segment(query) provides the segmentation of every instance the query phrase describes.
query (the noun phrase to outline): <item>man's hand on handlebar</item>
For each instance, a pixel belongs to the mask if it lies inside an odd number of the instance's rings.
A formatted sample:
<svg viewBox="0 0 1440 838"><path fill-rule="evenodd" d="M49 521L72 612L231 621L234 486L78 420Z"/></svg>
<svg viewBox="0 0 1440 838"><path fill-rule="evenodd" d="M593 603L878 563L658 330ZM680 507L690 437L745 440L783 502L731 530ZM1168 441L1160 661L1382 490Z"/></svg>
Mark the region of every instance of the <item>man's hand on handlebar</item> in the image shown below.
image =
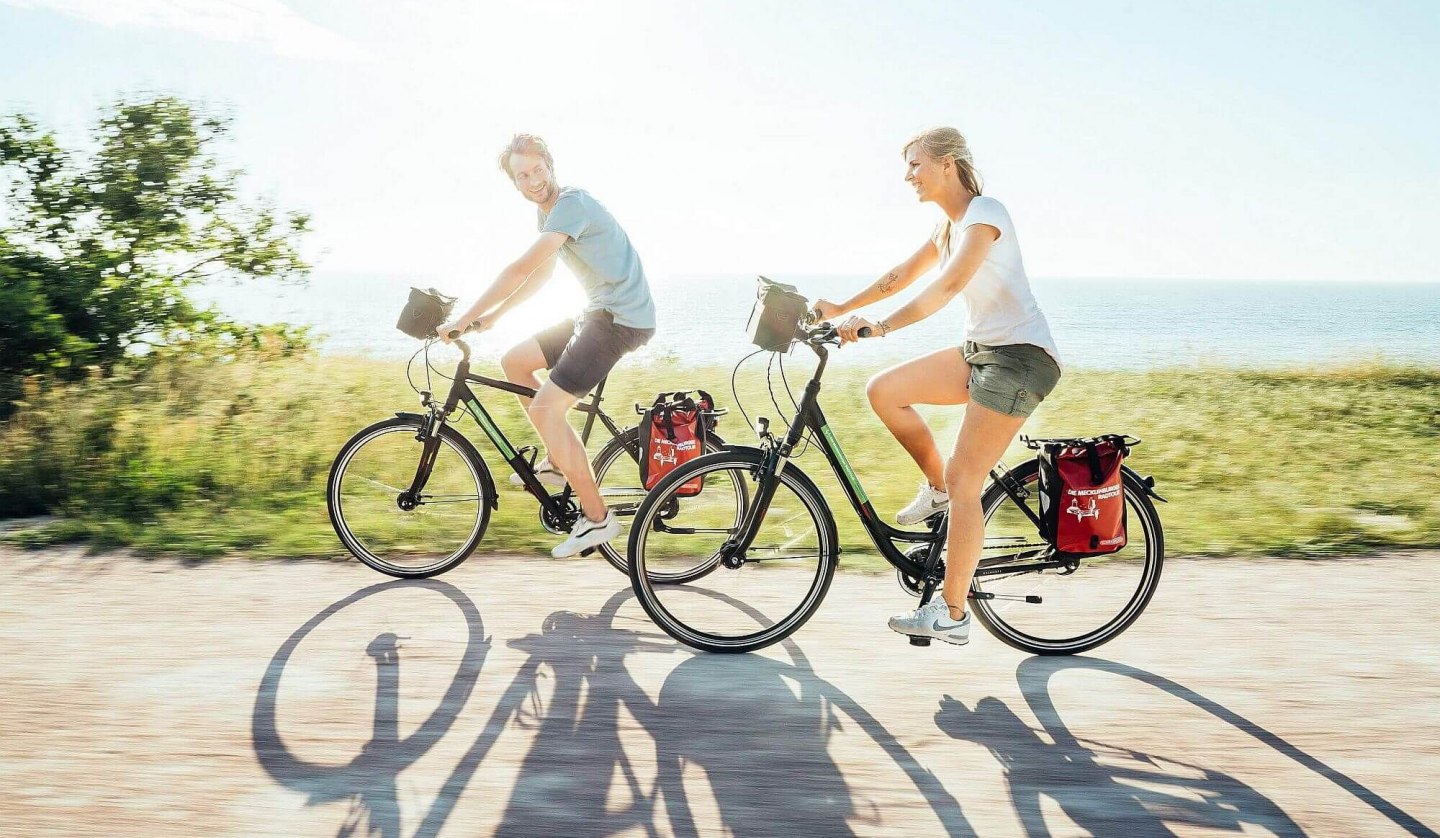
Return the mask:
<svg viewBox="0 0 1440 838"><path fill-rule="evenodd" d="M453 321L442 324L436 329L437 335L447 344L466 332L480 333L492 328L499 317L498 313L491 313L480 317L468 324L461 321Z"/></svg>

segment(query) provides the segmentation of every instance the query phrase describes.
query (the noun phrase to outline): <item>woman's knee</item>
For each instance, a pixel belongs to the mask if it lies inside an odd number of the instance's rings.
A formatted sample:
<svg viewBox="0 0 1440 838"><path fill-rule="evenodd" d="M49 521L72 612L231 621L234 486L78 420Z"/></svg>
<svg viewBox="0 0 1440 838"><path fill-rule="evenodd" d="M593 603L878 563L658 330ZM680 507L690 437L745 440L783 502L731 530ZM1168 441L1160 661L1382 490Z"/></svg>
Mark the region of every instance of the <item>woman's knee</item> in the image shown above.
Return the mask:
<svg viewBox="0 0 1440 838"><path fill-rule="evenodd" d="M951 457L945 466L944 479L946 490L951 498L972 499L978 500L982 493L988 469L975 466L959 457Z"/></svg>
<svg viewBox="0 0 1440 838"><path fill-rule="evenodd" d="M894 401L893 383L887 371L876 374L867 383L865 392L868 400L873 409L878 412L883 409L897 406Z"/></svg>

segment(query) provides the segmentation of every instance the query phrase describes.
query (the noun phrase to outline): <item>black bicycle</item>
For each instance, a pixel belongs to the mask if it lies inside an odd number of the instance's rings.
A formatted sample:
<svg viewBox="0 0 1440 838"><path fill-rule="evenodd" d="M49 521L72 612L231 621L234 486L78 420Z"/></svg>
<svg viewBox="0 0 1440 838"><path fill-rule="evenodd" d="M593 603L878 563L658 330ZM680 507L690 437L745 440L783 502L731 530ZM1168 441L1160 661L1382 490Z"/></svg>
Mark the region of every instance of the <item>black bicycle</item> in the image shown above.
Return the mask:
<svg viewBox="0 0 1440 838"><path fill-rule="evenodd" d="M440 574L464 561L481 541L500 498L489 468L472 442L451 423L462 405L538 504L542 527L558 536L569 532L581 512L568 484L555 493L540 481L534 467L536 447L512 445L469 385L473 383L520 396L534 397L535 389L470 373L470 348L461 340L453 341L463 354L455 369L448 395L442 400L433 399L431 390L411 385L419 395L423 413L402 412L358 431L338 452L327 480L327 507L333 527L346 548L369 567L392 576L417 579ZM606 383L605 379L574 409L586 414L581 437L587 445L597 418L611 437L592 461L598 487L615 515L628 524L646 493L640 480L641 439L638 427L622 428L600 408ZM654 575L655 582L684 582L714 571L716 563L708 559L688 568L674 568ZM749 486L737 479L730 488L736 522L746 506ZM629 572L625 556L609 543L598 548L609 563L622 573ZM724 442L713 432L707 439L706 452L723 451ZM720 408L707 414L713 419L727 412ZM423 347L428 371L430 341Z"/></svg>
<svg viewBox="0 0 1440 838"><path fill-rule="evenodd" d="M920 531L898 529L881 521L820 408L818 396L830 345L839 345L831 324L799 324L791 317L794 339L814 351L819 360L782 440L771 434L766 418L757 420L758 447L733 446L678 467L657 484L641 504L630 529L629 550L631 583L647 614L672 637L695 648L715 652L749 652L787 638L815 613L831 584L841 554L835 519L815 483L791 459L804 436L824 455L875 547L896 570L902 587L926 604L943 581L946 514L933 516ZM1088 559L1060 553L1041 536L1037 459L1011 469L997 463L981 501L986 522L983 554L969 594L976 617L991 633L1010 646L1038 655L1073 654L1101 645L1119 635L1139 617L1157 588L1163 564L1163 532L1153 503L1153 480L1124 468L1123 488L1129 523L1129 545L1116 554ZM706 579L704 592L686 585L656 586L651 577L694 566L715 566L718 572ZM712 480L718 488L740 482L750 488L743 521L732 521L726 491L708 494ZM704 480L700 493L686 498L679 489L699 477ZM715 593L749 606L736 609ZM911 637L914 645L928 645L930 639Z"/></svg>

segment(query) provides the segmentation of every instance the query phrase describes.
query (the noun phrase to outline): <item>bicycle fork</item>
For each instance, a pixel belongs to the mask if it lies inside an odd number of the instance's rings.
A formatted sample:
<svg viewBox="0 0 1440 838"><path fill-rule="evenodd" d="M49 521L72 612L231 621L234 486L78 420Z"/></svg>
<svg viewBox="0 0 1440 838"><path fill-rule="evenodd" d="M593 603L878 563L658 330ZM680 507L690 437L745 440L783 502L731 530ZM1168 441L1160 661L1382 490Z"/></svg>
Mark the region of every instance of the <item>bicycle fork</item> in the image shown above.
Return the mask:
<svg viewBox="0 0 1440 838"><path fill-rule="evenodd" d="M413 511L420 503L421 492L428 481L437 458L441 440L440 428L443 424L443 420L437 411L432 408L415 438L422 443L422 453L414 476L409 487L397 496L397 506L404 511Z"/></svg>

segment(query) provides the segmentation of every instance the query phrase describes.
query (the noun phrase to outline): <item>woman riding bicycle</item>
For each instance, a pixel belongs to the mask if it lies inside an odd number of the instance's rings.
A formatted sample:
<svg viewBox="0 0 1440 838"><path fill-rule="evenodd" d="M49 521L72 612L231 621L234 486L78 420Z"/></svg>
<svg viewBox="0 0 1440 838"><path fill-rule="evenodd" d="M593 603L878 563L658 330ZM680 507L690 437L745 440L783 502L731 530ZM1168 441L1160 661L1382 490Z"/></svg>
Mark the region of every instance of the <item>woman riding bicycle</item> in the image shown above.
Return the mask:
<svg viewBox="0 0 1440 838"><path fill-rule="evenodd" d="M855 341L861 328L869 327L871 336L882 337L940 312L960 294L968 308L961 342L887 369L870 380L866 393L874 411L918 465L924 476L916 499L896 514L901 525L916 524L949 508L946 574L941 597L912 612L890 618L889 627L902 634L937 638L953 644L966 644L971 620L964 604L981 553L985 529L980 500L987 475L1017 435L1029 415L1053 389L1061 376L1058 352L1046 320L1031 291L1014 228L1005 206L982 191L966 139L955 128L941 127L924 132L905 143L906 177L921 201L935 202L945 215L925 244L902 264L842 304L819 300L814 307L821 318L830 320L898 293L935 265L942 265L941 275L910 302L888 316L874 321L852 316L838 326L842 342ZM943 460L928 426L915 409L913 405L967 405L950 459Z"/></svg>

